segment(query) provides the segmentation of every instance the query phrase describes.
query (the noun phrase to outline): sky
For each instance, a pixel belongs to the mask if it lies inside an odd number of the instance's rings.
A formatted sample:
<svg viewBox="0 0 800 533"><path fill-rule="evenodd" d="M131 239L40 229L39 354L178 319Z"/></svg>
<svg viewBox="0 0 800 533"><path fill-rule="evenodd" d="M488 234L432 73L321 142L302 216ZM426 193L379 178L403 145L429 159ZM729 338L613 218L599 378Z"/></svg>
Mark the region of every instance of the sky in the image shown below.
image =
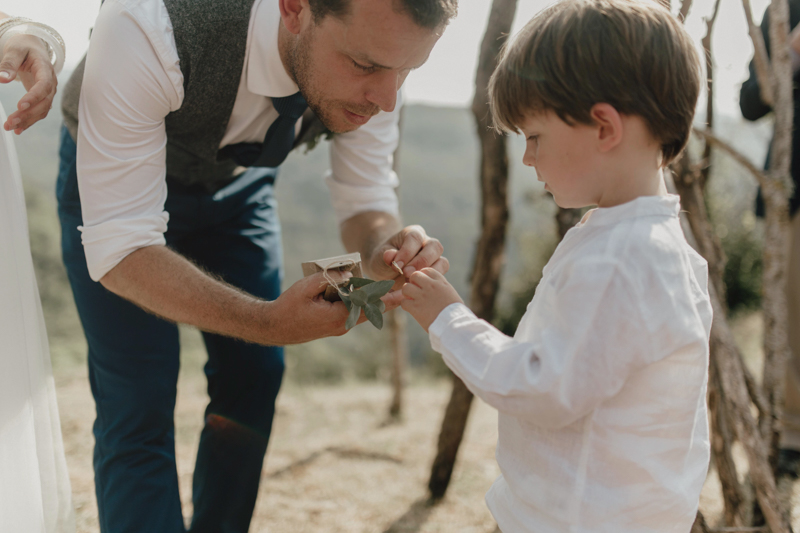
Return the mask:
<svg viewBox="0 0 800 533"><path fill-rule="evenodd" d="M406 82L406 97L409 102L453 106L469 106L474 90L474 78L479 47L485 28L491 3L490 0L459 0L459 14L446 30L426 64L409 76ZM752 46L748 36L742 3L736 0L722 2L715 26L712 45L715 58L715 103L717 111L732 116L738 116L738 93L740 84L747 78L747 65L752 55ZM1 0L0 10L15 16L24 16L52 26L58 30L64 38L67 48L66 68L70 69L80 60L88 45L88 37L100 4L99 0ZM700 40L705 33L704 17L709 16L713 7L713 0L695 0L685 25L700 49ZM538 11L550 4L553 0L519 0L513 34ZM767 5L768 0L751 0L755 21L759 22Z"/></svg>

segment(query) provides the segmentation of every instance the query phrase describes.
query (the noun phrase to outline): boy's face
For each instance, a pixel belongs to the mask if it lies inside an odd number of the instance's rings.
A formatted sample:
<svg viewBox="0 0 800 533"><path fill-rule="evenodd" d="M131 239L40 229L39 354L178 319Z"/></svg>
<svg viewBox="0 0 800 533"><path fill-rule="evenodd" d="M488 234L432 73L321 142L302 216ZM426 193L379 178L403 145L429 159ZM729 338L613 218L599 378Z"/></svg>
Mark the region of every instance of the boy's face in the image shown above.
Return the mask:
<svg viewBox="0 0 800 533"><path fill-rule="evenodd" d="M538 180L545 182L545 189L552 194L557 205L563 208L574 208L597 204L601 196L602 187L597 171L597 127L580 124L571 126L559 118L555 113L549 111L544 113L529 116L519 127L526 138L526 148L523 158L523 163L536 169Z"/></svg>

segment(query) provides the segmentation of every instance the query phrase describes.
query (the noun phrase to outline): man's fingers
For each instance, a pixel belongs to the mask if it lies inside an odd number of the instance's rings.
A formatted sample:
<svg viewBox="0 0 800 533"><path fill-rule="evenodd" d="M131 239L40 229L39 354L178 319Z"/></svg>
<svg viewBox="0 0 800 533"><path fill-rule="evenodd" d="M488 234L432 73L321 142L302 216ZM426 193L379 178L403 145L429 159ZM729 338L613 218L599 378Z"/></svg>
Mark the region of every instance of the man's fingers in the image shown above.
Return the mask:
<svg viewBox="0 0 800 533"><path fill-rule="evenodd" d="M424 246L410 262L404 270L407 276L414 271L421 270L425 268L430 267L438 261L444 250L442 244L436 239L430 238L425 242Z"/></svg>
<svg viewBox="0 0 800 533"><path fill-rule="evenodd" d="M325 292L330 283L322 272L321 272L305 277L300 281L304 283L303 294L307 297L312 298ZM335 283L341 282L352 277L352 272L328 271L326 276L329 278Z"/></svg>
<svg viewBox="0 0 800 533"><path fill-rule="evenodd" d="M410 226L404 230L403 241L394 259L404 270L424 246L428 238L423 229L419 226ZM406 272L407 275L412 272Z"/></svg>
<svg viewBox="0 0 800 533"><path fill-rule="evenodd" d="M446 257L442 256L430 267L443 275L448 272L450 266L449 261Z"/></svg>

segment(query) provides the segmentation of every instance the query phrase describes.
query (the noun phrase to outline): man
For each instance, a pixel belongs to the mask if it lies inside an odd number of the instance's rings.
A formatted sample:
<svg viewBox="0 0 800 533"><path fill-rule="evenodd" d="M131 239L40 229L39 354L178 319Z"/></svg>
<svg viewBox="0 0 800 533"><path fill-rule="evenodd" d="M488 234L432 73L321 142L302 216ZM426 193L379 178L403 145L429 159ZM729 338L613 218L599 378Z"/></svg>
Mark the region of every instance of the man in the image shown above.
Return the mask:
<svg viewBox="0 0 800 533"><path fill-rule="evenodd" d="M800 207L800 196L797 192L800 181L800 136L793 134L791 171L796 190L789 204L791 220L789 251L787 294L789 344L793 355L787 366L785 378L786 392L784 402L778 473L797 479L800 470L800 329L795 326L800 320L800 216L797 212ZM742 85L740 93L740 108L745 119L750 120L757 120L769 113L772 109L761 98L755 67L755 60L751 60L749 68L750 76ZM790 0L790 51L795 82L797 82L800 71L800 0ZM768 54L770 49L769 26L769 8L764 12L761 27ZM800 128L800 93L794 90L794 129ZM764 215L764 206L759 189L756 212L759 217ZM769 168L770 155L768 151L765 168Z"/></svg>
<svg viewBox="0 0 800 533"><path fill-rule="evenodd" d="M400 226L390 159L397 143L398 92L409 71L423 64L457 7L452 0L106 0L97 19L81 82L79 73L67 86L58 191L64 259L89 345L90 380L97 407L94 462L100 526L103 531L168 532L184 530L174 458L173 413L179 360L176 321L203 329L209 358L206 368L210 398L194 471L192 532L245 532L250 522L283 369L282 345L343 334L347 313L343 304L322 300L325 282L321 275L305 278L280 295L281 260L279 227L272 190L278 167L291 147L306 104L334 133L328 182L346 250L361 253L367 273L376 278L395 278L390 262L397 261L407 275L429 264L443 272L449 268L440 244L417 226ZM395 292L384 298L388 308L397 307L403 296Z"/></svg>

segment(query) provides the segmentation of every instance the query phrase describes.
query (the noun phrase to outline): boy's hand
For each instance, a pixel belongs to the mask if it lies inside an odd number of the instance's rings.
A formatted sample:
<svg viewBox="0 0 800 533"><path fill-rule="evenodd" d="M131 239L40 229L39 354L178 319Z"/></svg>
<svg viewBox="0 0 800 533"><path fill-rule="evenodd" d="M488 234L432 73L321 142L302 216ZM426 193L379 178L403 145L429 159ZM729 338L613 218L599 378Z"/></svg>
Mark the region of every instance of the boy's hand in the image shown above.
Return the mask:
<svg viewBox="0 0 800 533"><path fill-rule="evenodd" d="M410 313L427 332L430 326L445 308L454 303L463 303L463 301L455 290L440 272L432 268L425 268L413 273L409 278L409 282L403 286L402 292L406 299L401 304L403 309Z"/></svg>

